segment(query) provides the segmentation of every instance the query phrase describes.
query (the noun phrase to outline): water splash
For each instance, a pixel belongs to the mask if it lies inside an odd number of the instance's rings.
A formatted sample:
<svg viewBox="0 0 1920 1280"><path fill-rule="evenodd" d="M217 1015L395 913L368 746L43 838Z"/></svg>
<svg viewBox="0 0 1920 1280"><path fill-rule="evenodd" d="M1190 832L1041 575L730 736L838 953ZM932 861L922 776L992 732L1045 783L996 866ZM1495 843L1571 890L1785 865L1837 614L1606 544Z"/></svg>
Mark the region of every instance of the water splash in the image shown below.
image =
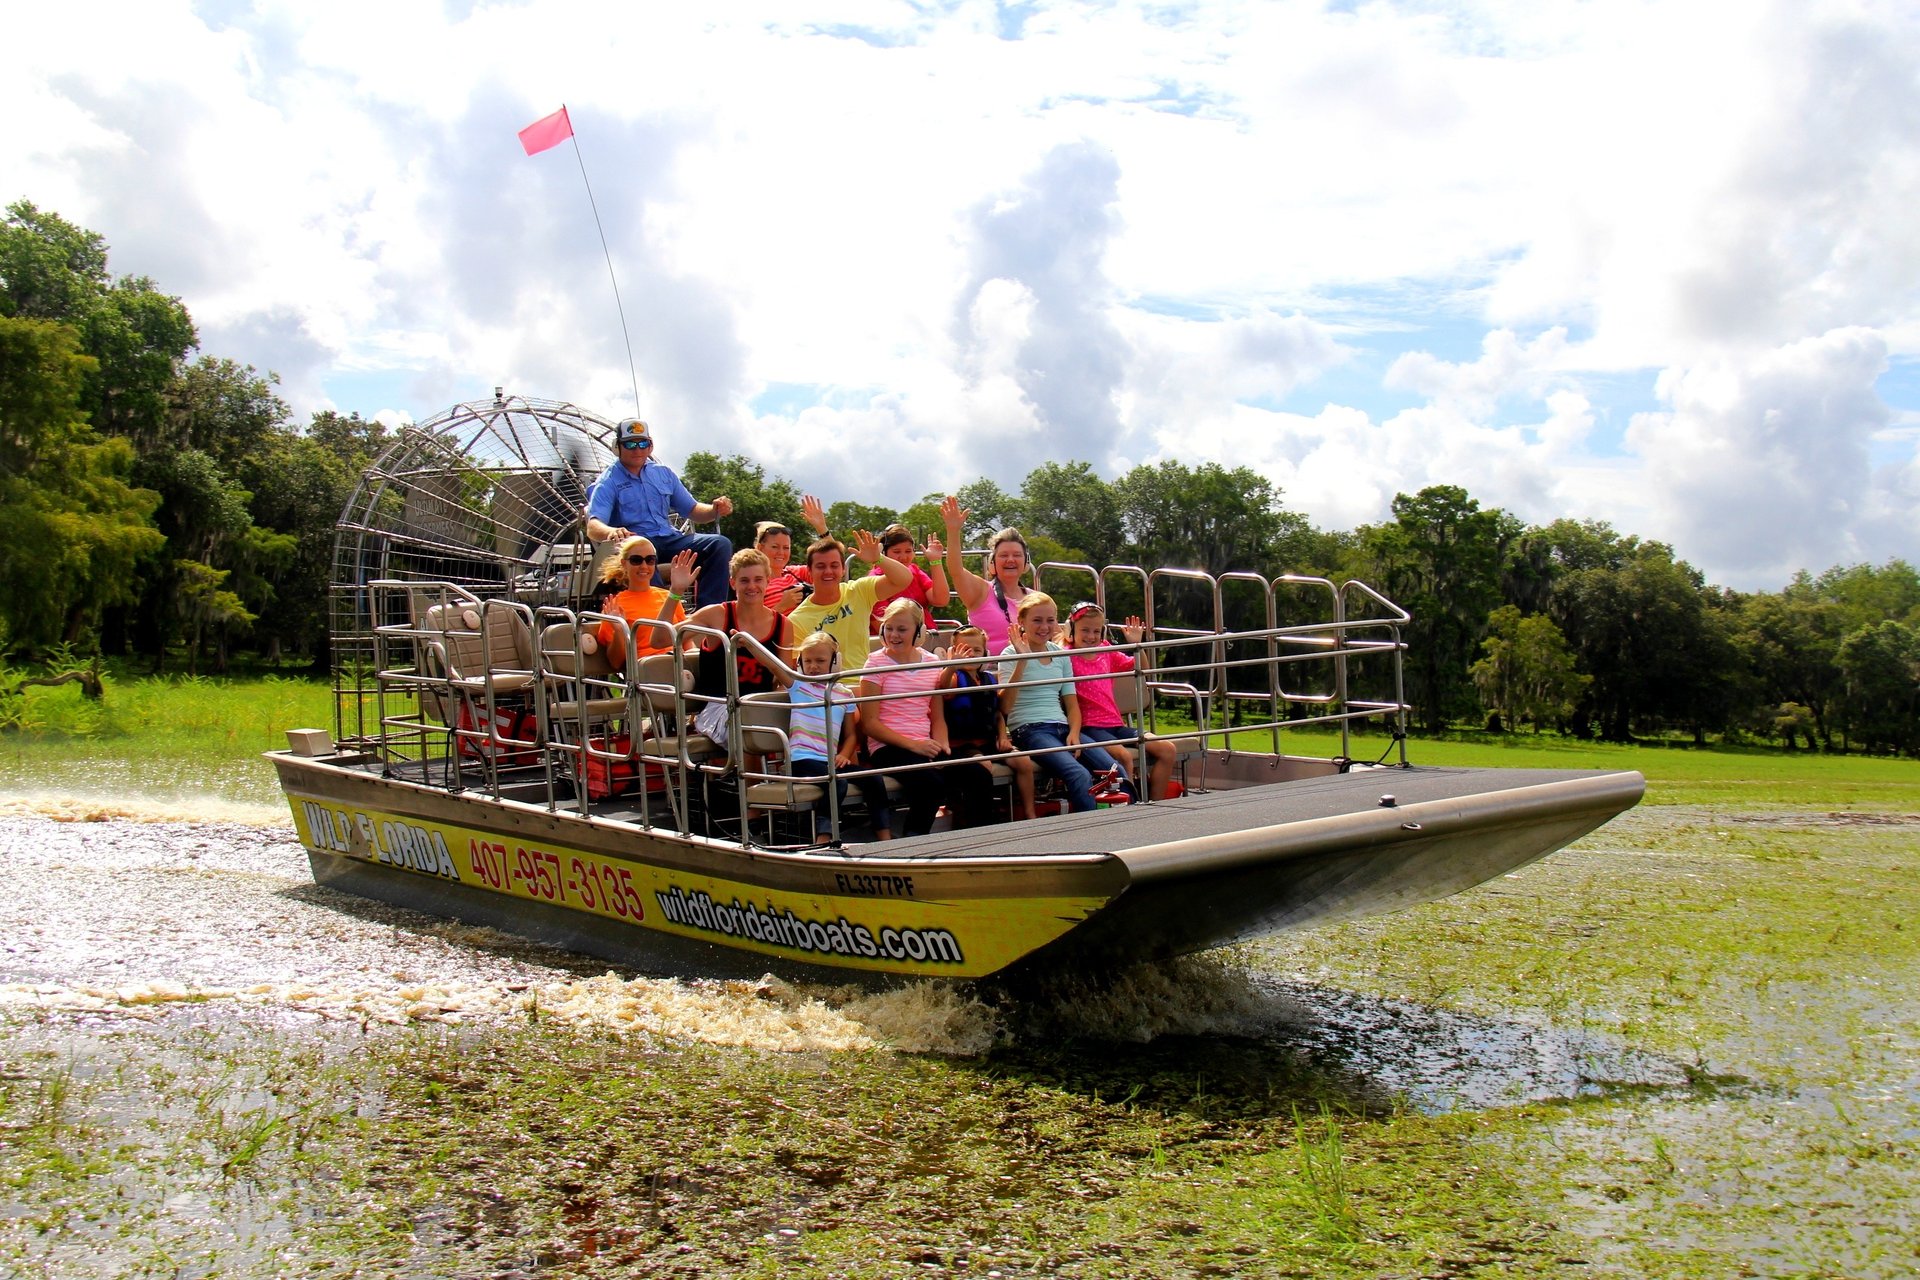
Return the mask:
<svg viewBox="0 0 1920 1280"><path fill-rule="evenodd" d="M189 793L166 797L81 792L62 790L23 790L0 794L0 817L38 816L61 822L213 823L258 827L292 827L291 818L286 805L231 800L221 796Z"/></svg>
<svg viewBox="0 0 1920 1280"><path fill-rule="evenodd" d="M985 1006L937 982L880 994L790 984L769 976L757 982L627 978L610 972L596 977L534 984L461 982L359 985L318 982L253 984L242 987L196 986L160 980L111 986L46 983L0 983L0 1010L145 1015L187 1004L274 1008L325 1019L390 1025L543 1022L591 1034L607 1034L783 1052L846 1052L879 1049L971 1056L985 1052L998 1036L993 1016Z"/></svg>

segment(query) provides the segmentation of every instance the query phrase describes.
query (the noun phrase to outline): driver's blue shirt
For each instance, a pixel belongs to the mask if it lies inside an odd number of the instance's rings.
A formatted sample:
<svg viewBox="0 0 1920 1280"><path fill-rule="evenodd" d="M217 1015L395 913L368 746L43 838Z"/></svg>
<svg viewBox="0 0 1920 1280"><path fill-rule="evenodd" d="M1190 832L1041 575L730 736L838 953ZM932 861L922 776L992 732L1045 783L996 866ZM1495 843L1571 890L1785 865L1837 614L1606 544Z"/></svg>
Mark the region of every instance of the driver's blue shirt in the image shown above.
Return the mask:
<svg viewBox="0 0 1920 1280"><path fill-rule="evenodd" d="M588 498L587 514L612 527L628 529L633 534L651 537L669 536L674 532L669 513L690 517L697 502L671 468L649 460L635 476L617 461L611 465L596 482Z"/></svg>

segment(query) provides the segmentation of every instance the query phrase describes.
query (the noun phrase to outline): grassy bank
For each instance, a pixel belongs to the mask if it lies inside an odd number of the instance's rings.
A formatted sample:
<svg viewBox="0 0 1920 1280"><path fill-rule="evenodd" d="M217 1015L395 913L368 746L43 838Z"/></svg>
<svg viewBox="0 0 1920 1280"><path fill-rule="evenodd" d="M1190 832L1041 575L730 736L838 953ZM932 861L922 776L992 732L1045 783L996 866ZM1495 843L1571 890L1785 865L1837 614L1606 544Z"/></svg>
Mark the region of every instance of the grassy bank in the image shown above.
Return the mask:
<svg viewBox="0 0 1920 1280"><path fill-rule="evenodd" d="M332 698L325 682L294 678L121 678L111 681L104 701L90 704L72 687L28 690L24 729L0 734L0 786L63 785L177 791L211 788L234 800L277 801L271 773L258 763L259 752L284 746L287 728L331 726ZM1767 747L1692 747L1600 743L1546 735L1467 735L1410 741L1407 754L1418 765L1637 769L1649 778L1647 803L1888 810L1911 807L1920 779L1920 760L1787 752ZM1342 746L1336 732L1288 732L1281 749L1293 754L1335 756ZM1394 759L1390 738L1356 733L1349 750L1355 760ZM1251 750L1268 750L1269 734L1236 734L1235 742Z"/></svg>
<svg viewBox="0 0 1920 1280"><path fill-rule="evenodd" d="M66 787L91 791L161 795L211 792L231 801L278 802L277 786L259 753L285 747L287 728L332 726L332 696L327 683L303 678L111 677L102 701L84 700L76 686L27 689L20 727L0 734L0 787L16 790L43 787Z"/></svg>
<svg viewBox="0 0 1920 1280"><path fill-rule="evenodd" d="M1409 739L1408 757L1415 764L1473 767L1531 767L1638 770L1648 778L1647 804L1798 806L1829 809L1911 809L1920 779L1920 762L1912 759L1790 752L1762 746L1610 744L1549 735L1518 733L1507 735L1456 735L1441 739ZM1290 732L1282 737L1282 750L1292 754L1332 756L1340 752L1338 733ZM1354 760L1397 760L1390 737L1356 733L1349 749ZM1270 734L1238 734L1235 743L1256 750L1269 750Z"/></svg>

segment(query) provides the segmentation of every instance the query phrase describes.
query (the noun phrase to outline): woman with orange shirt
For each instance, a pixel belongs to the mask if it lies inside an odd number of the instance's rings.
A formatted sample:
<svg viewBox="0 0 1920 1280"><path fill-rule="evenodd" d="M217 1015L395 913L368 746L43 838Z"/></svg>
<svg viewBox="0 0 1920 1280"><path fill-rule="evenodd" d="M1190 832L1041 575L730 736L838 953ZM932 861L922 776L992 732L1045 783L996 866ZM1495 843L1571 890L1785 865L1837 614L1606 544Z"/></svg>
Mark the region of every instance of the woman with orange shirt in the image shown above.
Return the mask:
<svg viewBox="0 0 1920 1280"><path fill-rule="evenodd" d="M696 558L691 549L683 551L668 563L670 586L665 589L652 585L658 557L653 543L643 536L625 538L603 569L602 580L607 583L625 582L626 586L603 604L601 612L621 615L628 623L637 657L670 650L674 645L669 627L685 621L684 598L692 592L697 577ZM601 621L596 632L601 648L614 670L624 670L626 663L627 635L610 621Z"/></svg>

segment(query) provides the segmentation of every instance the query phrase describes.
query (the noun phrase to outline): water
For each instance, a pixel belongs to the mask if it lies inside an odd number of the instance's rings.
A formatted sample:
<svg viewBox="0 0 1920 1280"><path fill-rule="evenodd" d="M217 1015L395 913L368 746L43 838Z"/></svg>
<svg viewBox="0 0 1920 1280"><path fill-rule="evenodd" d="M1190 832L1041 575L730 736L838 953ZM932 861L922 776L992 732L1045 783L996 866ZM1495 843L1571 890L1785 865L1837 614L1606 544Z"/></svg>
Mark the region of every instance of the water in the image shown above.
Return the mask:
<svg viewBox="0 0 1920 1280"><path fill-rule="evenodd" d="M957 1106L955 1072L1019 1084L1012 1104L973 1122L1009 1126L1052 1101L1099 1127L1172 1125L1266 1134L1319 1099L1374 1119L1385 1142L1353 1157L1391 1177L1399 1111L1466 1112L1487 1153L1538 1172L1537 1199L1519 1207L1555 1222L1586 1275L1893 1275L1913 1273L1920 1068L1909 948L1911 865L1920 816L1767 819L1764 836L1735 833L1721 814L1645 810L1511 879L1408 915L1146 968L1094 985L1063 978L1019 995L928 983L888 992L657 977L315 887L282 807L186 798L152 803L41 792L0 801L0 1018L15 1057L45 1050L79 1084L110 1075L95 1102L130 1127L177 1123L186 1135L110 1172L135 1210L132 1236L208 1259L175 1269L181 1275L295 1272L296 1211L244 1203L250 1184L215 1174L252 1125L301 1122L298 1055L351 1060L386 1023L411 1045L521 1043L458 1030L533 1020L611 1042L611 1062L651 1062L689 1042L783 1054L784 1074L753 1054L677 1055L690 1091L717 1077L742 1082L691 1102L750 1112L753 1133L805 1117L840 1146L816 1084L899 1092L898 1111ZM985 1173L1005 1183L1006 1216L1049 1189L1061 1156L1045 1139L993 1148ZM921 1134L929 1160L952 1148L951 1168L900 1163L890 1175L966 1192L978 1155L937 1124ZM679 1213L732 1185L703 1149L664 1164ZM749 1213L741 1232L819 1231L805 1197ZM177 1190L179 1151L218 1153L192 1193ZM729 1169L801 1196L767 1161L740 1156ZM328 1107L381 1107L378 1084L354 1080ZM63 1265L88 1258L98 1231L53 1244ZM421 1219L422 1274L443 1274L431 1222ZM1173 1161L1211 1177L1200 1151L1217 1137L1208 1129ZM918 1240L939 1203L918 1204L896 1236ZM1501 1114L1510 1104L1595 1097L1604 1103ZM1209 1206L1208 1232L1232 1234L1233 1211ZM1147 1186L1158 1176L1148 1148L1130 1175ZM211 1089L194 1075L206 1061L229 1063ZM181 1077L150 1104L148 1074ZM914 1062L887 1054L951 1054L959 1063ZM1685 1062L1634 1046L1681 1044ZM978 1233L941 1236L951 1248L981 1245ZM1143 1122L1128 1103L1144 1087Z"/></svg>
<svg viewBox="0 0 1920 1280"><path fill-rule="evenodd" d="M0 908L0 1005L128 1015L185 1004L280 1009L310 1020L449 1024L542 1018L600 1033L788 1051L900 1050L974 1056L1008 1043L1048 1043L1061 1037L1139 1043L1166 1037L1247 1039L1342 1075L1356 1098L1442 1110L1591 1094L1615 1086L1684 1084L1680 1066L1598 1037L1357 995L1212 956L1147 967L1092 988L1066 979L1012 1003L931 982L877 994L849 988L657 977L609 968L601 961L314 886L283 808L208 800L146 802L47 793L9 797L0 810L0 871L9 887Z"/></svg>

